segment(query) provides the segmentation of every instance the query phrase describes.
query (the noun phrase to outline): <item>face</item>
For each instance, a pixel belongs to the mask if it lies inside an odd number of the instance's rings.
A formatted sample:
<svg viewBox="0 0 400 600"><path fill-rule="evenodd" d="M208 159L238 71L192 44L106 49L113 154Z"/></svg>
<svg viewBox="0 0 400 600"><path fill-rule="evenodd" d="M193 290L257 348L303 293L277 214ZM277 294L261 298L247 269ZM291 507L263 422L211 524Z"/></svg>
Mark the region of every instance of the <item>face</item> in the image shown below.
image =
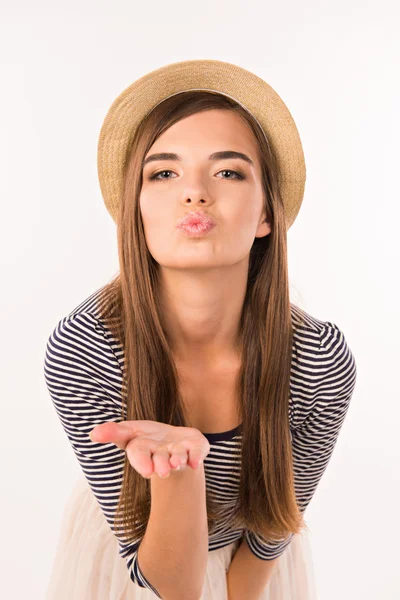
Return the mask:
<svg viewBox="0 0 400 600"><path fill-rule="evenodd" d="M143 181L140 196L140 207L148 249L155 260L163 267L177 269L206 269L229 266L248 259L254 238L270 234L270 225L265 222L261 169L257 156L257 142L247 124L237 115L231 111L213 109L191 115L174 124L157 139L144 159L156 153L176 153L181 160L165 159L148 162L143 169ZM217 225L207 233L197 237L189 237L176 227L177 222L189 212L199 210L209 214ZM253 164L239 158L220 158L210 161L209 156L214 152L230 150L247 155Z"/></svg>

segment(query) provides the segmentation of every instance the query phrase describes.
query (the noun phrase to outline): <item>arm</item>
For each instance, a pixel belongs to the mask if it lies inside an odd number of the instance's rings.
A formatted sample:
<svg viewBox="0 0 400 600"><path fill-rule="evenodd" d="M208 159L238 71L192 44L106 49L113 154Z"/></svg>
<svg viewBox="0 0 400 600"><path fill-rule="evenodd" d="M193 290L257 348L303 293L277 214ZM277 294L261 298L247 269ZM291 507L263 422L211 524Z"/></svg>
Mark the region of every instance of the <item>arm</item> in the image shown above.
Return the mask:
<svg viewBox="0 0 400 600"><path fill-rule="evenodd" d="M208 528L206 506L204 465L202 464L195 470L188 466L183 471L171 472L168 478L162 479L155 475L151 476L151 511L146 531L139 548L138 559L141 571L153 584L164 600L199 600L204 582L208 556Z"/></svg>
<svg viewBox="0 0 400 600"><path fill-rule="evenodd" d="M357 370L355 360L342 332L335 324L328 322L320 333L319 344L313 356L308 349L299 352L299 369L298 382L292 383L292 393L297 402L295 406L295 426L291 428L295 487L296 495L300 511L304 512L312 498L331 458L355 388ZM244 535L247 544L242 543L234 557L227 575L228 587L231 593L228 600L235 600L240 597L237 590L254 585L256 589L254 599L269 579L274 568L270 568L290 544L293 533L280 541L272 542L245 528ZM251 571L252 560L249 553L254 554L254 579L241 567L246 563ZM248 598L253 600L253 596L249 593ZM238 554L237 564L234 563Z"/></svg>
<svg viewBox="0 0 400 600"><path fill-rule="evenodd" d="M118 540L120 557L125 559L132 585L151 590L160 597L170 600L172 572L175 578L176 591L190 600L193 588L197 591L204 572L204 563L208 550L208 530L206 521L204 467L175 472L163 481L155 476L151 482L151 513L147 530L142 538L131 540L114 528L114 519L122 484L124 452L112 443L104 444L92 442L88 435L95 426L108 421L120 422L122 418L121 394L122 382L122 371L113 347L105 336L101 323L90 313L78 313L73 318L61 319L47 341L44 365L45 382L60 421L81 468L106 519L112 532ZM139 568L138 555L139 548L143 568L148 580ZM165 595L161 596L153 585L153 577ZM172 599L180 598L172 591ZM164 584L163 574L168 578ZM196 578L192 575L196 567Z"/></svg>
<svg viewBox="0 0 400 600"><path fill-rule="evenodd" d="M269 581L278 558L270 560L263 560L254 555L250 549L244 537L241 544L238 548L233 558L227 573L227 578L228 600L241 600L245 598L248 600L259 600Z"/></svg>

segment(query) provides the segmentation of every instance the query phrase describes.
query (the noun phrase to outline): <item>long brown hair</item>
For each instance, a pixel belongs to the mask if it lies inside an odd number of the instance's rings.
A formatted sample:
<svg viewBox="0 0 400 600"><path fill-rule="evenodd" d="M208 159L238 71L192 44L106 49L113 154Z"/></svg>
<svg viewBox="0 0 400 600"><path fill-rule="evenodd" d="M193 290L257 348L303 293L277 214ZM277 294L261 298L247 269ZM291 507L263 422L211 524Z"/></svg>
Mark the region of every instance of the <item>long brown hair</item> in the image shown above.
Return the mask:
<svg viewBox="0 0 400 600"><path fill-rule="evenodd" d="M246 528L270 540L279 540L306 527L295 496L289 417L289 386L292 354L293 326L289 293L287 258L287 234L284 207L278 185L278 170L275 158L258 124L243 107L227 96L209 91L188 91L168 98L153 109L141 123L132 142L125 168L125 185L117 222L118 247L120 271L102 290L101 315L124 351L122 420L152 420L178 426L191 426L179 391L177 370L160 317L158 264L147 249L139 203L142 180L142 161L157 138L174 123L196 112L213 109L232 110L246 120L257 141L264 189L266 216L272 227L269 235L255 239L250 252L247 288L240 321L240 346L242 365L238 376L236 390L238 412L242 419L241 469L240 482L233 527ZM150 481L139 474L125 457L122 487L114 525L129 539L136 539L144 534L150 512ZM214 531L219 512L208 491L206 496L209 534Z"/></svg>

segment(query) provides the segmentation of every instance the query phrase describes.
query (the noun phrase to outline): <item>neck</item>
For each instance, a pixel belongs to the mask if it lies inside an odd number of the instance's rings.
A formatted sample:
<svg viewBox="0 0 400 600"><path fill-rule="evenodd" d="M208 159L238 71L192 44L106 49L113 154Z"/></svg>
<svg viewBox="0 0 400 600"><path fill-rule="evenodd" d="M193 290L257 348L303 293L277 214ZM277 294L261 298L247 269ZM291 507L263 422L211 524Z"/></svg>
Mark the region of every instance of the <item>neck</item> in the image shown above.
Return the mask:
<svg viewBox="0 0 400 600"><path fill-rule="evenodd" d="M227 268L204 270L184 270L162 269L161 302L163 308L162 319L172 352L178 362L200 362L204 364L213 364L222 358L231 359L239 355L239 326L247 285L248 269L247 262L241 262Z"/></svg>

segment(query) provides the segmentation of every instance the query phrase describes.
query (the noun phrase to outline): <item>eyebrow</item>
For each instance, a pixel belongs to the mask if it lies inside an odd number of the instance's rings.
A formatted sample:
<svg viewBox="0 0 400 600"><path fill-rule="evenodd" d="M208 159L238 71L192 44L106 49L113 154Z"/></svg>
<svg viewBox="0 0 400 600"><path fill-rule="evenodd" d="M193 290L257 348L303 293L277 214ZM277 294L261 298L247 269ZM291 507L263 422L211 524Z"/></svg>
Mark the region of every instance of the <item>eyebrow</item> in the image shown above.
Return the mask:
<svg viewBox="0 0 400 600"><path fill-rule="evenodd" d="M244 153L230 150L226 150L224 151L219 151L211 154L208 158L210 161L214 161L224 159L240 159L247 162L254 167L254 163L252 159L245 154ZM181 160L181 156L175 153L156 153L146 157L142 163L142 169L147 164L154 161L165 160L174 160L179 161Z"/></svg>

